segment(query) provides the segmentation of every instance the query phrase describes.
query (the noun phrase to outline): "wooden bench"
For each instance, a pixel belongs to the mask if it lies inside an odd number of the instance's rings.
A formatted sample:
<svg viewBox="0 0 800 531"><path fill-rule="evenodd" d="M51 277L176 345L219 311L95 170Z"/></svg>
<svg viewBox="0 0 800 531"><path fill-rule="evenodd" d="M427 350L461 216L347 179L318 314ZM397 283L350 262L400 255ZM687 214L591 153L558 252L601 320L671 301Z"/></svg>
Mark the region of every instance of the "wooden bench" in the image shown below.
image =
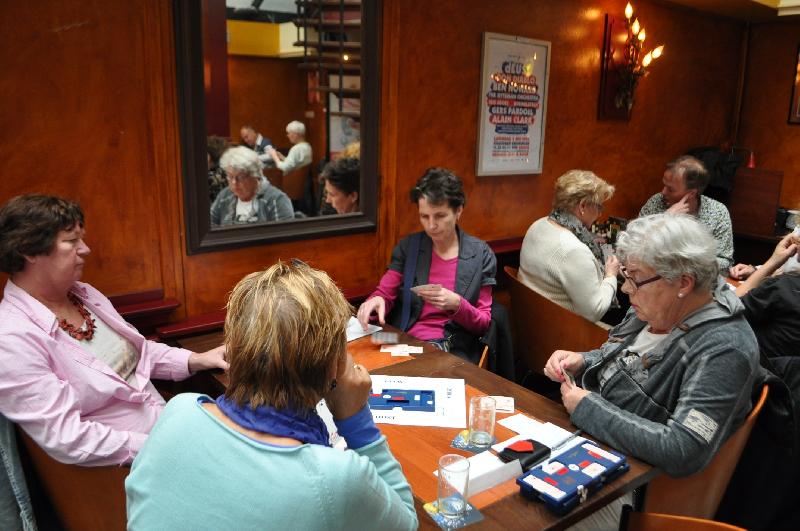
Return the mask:
<svg viewBox="0 0 800 531"><path fill-rule="evenodd" d="M173 342L178 339L185 337L207 333L222 329L224 325L226 314L226 310L223 309L190 317L179 322L155 328L157 339L162 342ZM353 306L357 306L367 298L374 288L363 286L354 288L343 288L342 291L345 297Z"/></svg>
<svg viewBox="0 0 800 531"><path fill-rule="evenodd" d="M597 348L607 340L609 328L601 323L594 323L562 307L539 294L518 280L516 269L505 266L504 270L510 282L512 328L514 332L515 353L531 371L543 375L543 369L548 359L555 350L562 349L583 352Z"/></svg>
<svg viewBox="0 0 800 531"><path fill-rule="evenodd" d="M135 326L140 333L151 339L155 338L155 327L168 322L170 314L181 305L176 299L164 298L164 289L158 288L156 289L127 293L108 297L112 304L125 320Z"/></svg>
<svg viewBox="0 0 800 531"><path fill-rule="evenodd" d="M163 342L171 342L183 337L211 332L223 328L226 313L224 309L190 317L179 322L173 323L155 328L157 339ZM487 242L497 256L509 258L513 262L518 262L518 255L523 241L523 237L507 238ZM345 297L354 307L360 305L374 290L374 286L358 286L341 289ZM129 304L126 309L135 310L137 306ZM168 300L176 304L172 309L178 305L177 301ZM160 291L163 297L163 290L153 290Z"/></svg>
<svg viewBox="0 0 800 531"><path fill-rule="evenodd" d="M36 475L54 508L59 522L68 530L93 530L124 531L126 527L126 498L124 482L130 470L127 466L114 466L86 467L61 463L52 458L22 430L18 429L19 438L33 465Z"/></svg>

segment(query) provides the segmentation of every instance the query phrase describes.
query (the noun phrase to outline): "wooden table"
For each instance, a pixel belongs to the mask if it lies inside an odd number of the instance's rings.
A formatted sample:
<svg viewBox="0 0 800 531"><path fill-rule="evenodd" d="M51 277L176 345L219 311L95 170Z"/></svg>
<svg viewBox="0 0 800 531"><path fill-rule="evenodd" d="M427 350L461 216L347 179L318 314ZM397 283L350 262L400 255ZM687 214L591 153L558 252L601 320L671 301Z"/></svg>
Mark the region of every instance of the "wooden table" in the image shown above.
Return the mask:
<svg viewBox="0 0 800 531"><path fill-rule="evenodd" d="M472 396L483 394L511 396L515 399L515 413L521 412L542 422L551 422L571 431L575 430L563 406L448 353L443 352L430 345L402 335L401 342L424 346L424 354L410 357L395 357L383 352L366 337L348 343L348 350L357 362L376 374L446 378L460 378L465 379L467 400ZM573 524L622 495L650 481L658 473L652 466L629 457L630 471L608 485L564 517L555 516L541 503L530 501L522 497L513 479L475 496L470 496L469 501L479 509L485 518L471 529L507 529L513 527L532 529L562 529ZM380 429L386 436L393 453L400 463L413 491L420 529L439 529L423 508L423 504L436 498L436 479L433 474L440 456L448 453L473 454L451 448L450 443L459 429L380 424ZM202 351L221 344L222 332L181 340L181 347ZM495 432L498 442L512 437L515 433L497 424ZM227 385L227 375L219 374L216 378L222 386ZM497 414L498 420L510 415Z"/></svg>

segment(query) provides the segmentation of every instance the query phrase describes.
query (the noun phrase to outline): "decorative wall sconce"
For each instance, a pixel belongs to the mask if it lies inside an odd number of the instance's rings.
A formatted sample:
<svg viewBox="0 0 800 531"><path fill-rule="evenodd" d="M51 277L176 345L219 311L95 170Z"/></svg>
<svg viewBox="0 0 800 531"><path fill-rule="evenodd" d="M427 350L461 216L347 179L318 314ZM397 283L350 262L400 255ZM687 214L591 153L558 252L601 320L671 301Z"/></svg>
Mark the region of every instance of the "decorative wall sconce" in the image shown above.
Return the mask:
<svg viewBox="0 0 800 531"><path fill-rule="evenodd" d="M629 2L625 9L625 22L607 13L605 17L605 27L601 68L601 86L598 113L598 119L611 119L628 120L635 101L635 90L640 79L647 75L650 65L663 54L664 46L660 45L643 55L643 49L646 36L645 29L634 15L633 8ZM615 47L615 41L625 42L621 52Z"/></svg>

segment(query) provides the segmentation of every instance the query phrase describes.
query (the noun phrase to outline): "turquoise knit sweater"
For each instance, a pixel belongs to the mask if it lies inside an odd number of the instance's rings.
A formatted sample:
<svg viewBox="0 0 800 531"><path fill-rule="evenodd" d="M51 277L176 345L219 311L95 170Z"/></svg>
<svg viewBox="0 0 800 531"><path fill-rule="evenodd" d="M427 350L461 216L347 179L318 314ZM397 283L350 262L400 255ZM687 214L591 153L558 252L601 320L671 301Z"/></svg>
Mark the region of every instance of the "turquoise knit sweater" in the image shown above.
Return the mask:
<svg viewBox="0 0 800 531"><path fill-rule="evenodd" d="M318 445L306 444L294 447L275 446L253 440L223 424L200 405L203 395L183 393L169 402L134 463L126 481L128 528L132 530L253 530L276 529L321 530L344 529L415 529L418 524L411 491L399 464L393 457L383 436L362 448L343 451Z"/></svg>

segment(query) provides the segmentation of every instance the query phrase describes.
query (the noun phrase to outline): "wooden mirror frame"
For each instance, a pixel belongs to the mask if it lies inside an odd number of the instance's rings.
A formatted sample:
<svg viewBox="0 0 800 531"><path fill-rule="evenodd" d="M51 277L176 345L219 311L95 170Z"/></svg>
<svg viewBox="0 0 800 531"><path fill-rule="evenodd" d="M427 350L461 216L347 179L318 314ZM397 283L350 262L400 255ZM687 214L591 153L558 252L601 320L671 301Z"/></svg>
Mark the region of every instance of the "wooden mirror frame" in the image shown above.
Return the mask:
<svg viewBox="0 0 800 531"><path fill-rule="evenodd" d="M379 66L381 5L380 0L363 2L361 15L362 29L360 143L361 192L359 196L360 212L340 215L311 217L279 222L211 228L206 155L206 132L202 35L202 8L200 0L173 0L174 14L177 91L184 197L184 211L187 251L188 255L283 241L317 238L359 232L374 231L377 227L377 205L379 146L379 122L380 70Z"/></svg>

